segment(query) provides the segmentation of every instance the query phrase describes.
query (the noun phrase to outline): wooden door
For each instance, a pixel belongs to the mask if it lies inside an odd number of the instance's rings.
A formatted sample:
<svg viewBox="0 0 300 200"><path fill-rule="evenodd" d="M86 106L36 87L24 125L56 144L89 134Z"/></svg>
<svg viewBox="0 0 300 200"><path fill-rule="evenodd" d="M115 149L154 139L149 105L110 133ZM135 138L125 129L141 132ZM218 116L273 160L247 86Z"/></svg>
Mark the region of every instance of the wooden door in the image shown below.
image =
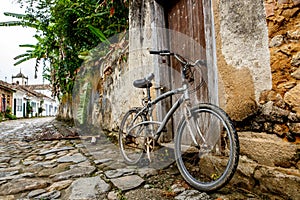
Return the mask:
<svg viewBox="0 0 300 200"><path fill-rule="evenodd" d="M167 14L167 18L168 22L167 23L168 29L172 30L172 33L170 35L170 48L174 50L181 51L177 53L187 54L185 56L191 56L198 59L200 58L205 58L205 37L204 20L202 0L179 0L175 1L166 8ZM176 34L180 32L182 34ZM186 35L186 37L183 36Z"/></svg>
<svg viewBox="0 0 300 200"><path fill-rule="evenodd" d="M204 17L202 0L178 0L173 3L166 8L167 13L166 13L169 32L169 40L170 50L194 61L198 59L206 60L206 43ZM206 66L199 66L194 73L194 81L190 83L191 90L197 88L200 84L202 85L199 89L194 92L190 93L190 96L193 104L201 102L208 102L207 75L207 71ZM171 59L171 87L176 88L181 86L181 65L175 59ZM173 135L176 130L179 121L182 116L182 112L177 112L173 118ZM173 104L178 97L175 96L172 100Z"/></svg>

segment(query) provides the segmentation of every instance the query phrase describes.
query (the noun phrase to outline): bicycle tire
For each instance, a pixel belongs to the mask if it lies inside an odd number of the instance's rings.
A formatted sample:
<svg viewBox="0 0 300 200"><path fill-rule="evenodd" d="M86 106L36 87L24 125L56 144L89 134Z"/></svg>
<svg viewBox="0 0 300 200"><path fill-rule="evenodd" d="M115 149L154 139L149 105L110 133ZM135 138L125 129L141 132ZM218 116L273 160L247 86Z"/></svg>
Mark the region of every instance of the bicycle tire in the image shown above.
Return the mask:
<svg viewBox="0 0 300 200"><path fill-rule="evenodd" d="M215 105L203 103L196 106L191 109L192 118L197 126L204 134L204 136L209 146L206 148L195 145L191 145L192 137L188 135L189 133L186 118L182 118L178 126L177 133L175 140L175 156L177 165L182 176L191 186L201 191L208 192L214 191L219 189L226 185L232 178L236 170L239 159L239 143L238 136L230 118L224 111ZM212 132L213 133L219 133L214 138ZM199 137L195 139L199 141Z"/></svg>
<svg viewBox="0 0 300 200"><path fill-rule="evenodd" d="M119 146L121 154L126 164L130 165L134 165L138 164L138 163L143 156L144 152L144 143L145 138L142 137L144 136L137 135L137 129L131 130L130 134L129 132L128 132L132 126L138 123L146 120L146 117L142 114L136 117L136 116L142 108L138 107L139 108L133 108L128 111L124 116L121 122L118 135L119 135L118 142L119 140Z"/></svg>

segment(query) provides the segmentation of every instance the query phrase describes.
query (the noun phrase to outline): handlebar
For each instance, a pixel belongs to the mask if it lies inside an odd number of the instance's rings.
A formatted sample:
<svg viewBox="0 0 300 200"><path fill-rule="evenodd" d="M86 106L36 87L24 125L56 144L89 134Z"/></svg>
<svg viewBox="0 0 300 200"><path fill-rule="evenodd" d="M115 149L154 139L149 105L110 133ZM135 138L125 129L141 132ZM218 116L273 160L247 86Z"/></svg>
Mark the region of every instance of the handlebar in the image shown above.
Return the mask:
<svg viewBox="0 0 300 200"><path fill-rule="evenodd" d="M180 62L184 65L188 65L193 66L198 65L198 64L206 66L206 64L207 64L205 60L197 60L193 63L188 62L187 60L180 55L175 53L173 53L168 50L159 50L161 51L150 50L149 52L150 54L154 54L162 56L173 56Z"/></svg>
<svg viewBox="0 0 300 200"><path fill-rule="evenodd" d="M151 54L162 55L160 56L174 55L174 53L172 53L168 50L154 51L153 50L151 51L150 49L149 53Z"/></svg>
<svg viewBox="0 0 300 200"><path fill-rule="evenodd" d="M155 74L151 73L149 74L145 77L145 81L146 79L148 82L152 82L151 81L154 77L154 75Z"/></svg>

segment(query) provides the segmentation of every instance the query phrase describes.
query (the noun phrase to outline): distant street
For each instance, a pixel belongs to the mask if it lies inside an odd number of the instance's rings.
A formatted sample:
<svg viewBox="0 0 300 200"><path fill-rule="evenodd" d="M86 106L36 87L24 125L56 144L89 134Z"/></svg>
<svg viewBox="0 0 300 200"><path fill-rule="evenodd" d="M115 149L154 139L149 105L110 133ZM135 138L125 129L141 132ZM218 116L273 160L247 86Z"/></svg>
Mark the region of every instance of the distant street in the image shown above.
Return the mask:
<svg viewBox="0 0 300 200"><path fill-rule="evenodd" d="M46 124L51 124L51 122L56 118L52 117L46 117L44 118L37 118L23 119L13 120L7 121L0 123L0 138L1 140L5 138L14 139L18 139L22 140L25 136L30 136L34 133L41 131L41 127L45 125Z"/></svg>

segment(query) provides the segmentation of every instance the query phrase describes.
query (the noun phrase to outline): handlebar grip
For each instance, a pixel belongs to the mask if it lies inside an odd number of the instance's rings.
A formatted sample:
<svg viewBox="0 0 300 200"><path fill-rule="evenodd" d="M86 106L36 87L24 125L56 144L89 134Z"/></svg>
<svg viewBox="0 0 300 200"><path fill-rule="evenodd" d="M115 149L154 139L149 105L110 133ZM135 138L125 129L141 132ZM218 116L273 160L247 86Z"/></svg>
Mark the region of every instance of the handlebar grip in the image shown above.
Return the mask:
<svg viewBox="0 0 300 200"><path fill-rule="evenodd" d="M165 50L157 51L150 50L149 53L152 54L158 54L156 55L164 54L168 54L171 52L169 50Z"/></svg>
<svg viewBox="0 0 300 200"><path fill-rule="evenodd" d="M160 51L149 51L150 54L160 54Z"/></svg>
<svg viewBox="0 0 300 200"><path fill-rule="evenodd" d="M154 77L154 75L155 74L151 73L147 75L148 76L144 78L148 81L151 81Z"/></svg>

